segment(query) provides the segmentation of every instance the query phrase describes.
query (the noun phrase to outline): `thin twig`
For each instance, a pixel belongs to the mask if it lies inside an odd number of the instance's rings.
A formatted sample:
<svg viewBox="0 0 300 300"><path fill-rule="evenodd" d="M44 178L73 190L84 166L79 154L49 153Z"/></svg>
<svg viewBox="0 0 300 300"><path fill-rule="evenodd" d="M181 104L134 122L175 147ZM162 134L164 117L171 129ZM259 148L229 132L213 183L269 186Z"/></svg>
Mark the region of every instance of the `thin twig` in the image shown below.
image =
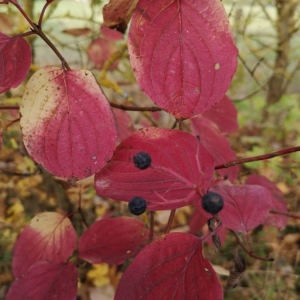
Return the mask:
<svg viewBox="0 0 300 300"><path fill-rule="evenodd" d="M285 211L281 211L273 209L270 209L269 212L270 213L282 215L289 217L296 218L296 219L300 219L300 215L298 214L293 213Z"/></svg>
<svg viewBox="0 0 300 300"><path fill-rule="evenodd" d="M172 209L169 217L168 223L167 225L164 233L166 234L170 232L173 221L175 216L176 210L177 209L173 209L173 211Z"/></svg>
<svg viewBox="0 0 300 300"><path fill-rule="evenodd" d="M153 241L154 233L154 217L155 213L156 212L152 211L150 213L150 226L149 241L151 242Z"/></svg>
<svg viewBox="0 0 300 300"><path fill-rule="evenodd" d="M0 105L0 110L12 110L10 109L14 110L18 110L21 108L17 105Z"/></svg>
<svg viewBox="0 0 300 300"><path fill-rule="evenodd" d="M158 107L138 107L130 106L126 106L122 104L112 103L114 102L109 102L112 107L124 110L131 111L150 111L152 112L161 111L162 109Z"/></svg>
<svg viewBox="0 0 300 300"><path fill-rule="evenodd" d="M238 243L245 252L250 256L257 259L264 261L274 261L274 258L266 258L255 255L253 252L247 249L238 236L233 230L229 230L232 232L236 239Z"/></svg>
<svg viewBox="0 0 300 300"><path fill-rule="evenodd" d="M215 166L215 170L226 168L227 168L241 164L257 161L269 159L279 156L285 155L291 153L300 151L300 146L295 146L297 147L293 147L284 149L274 152L269 153L262 155L245 158L235 160L231 161L230 162Z"/></svg>
<svg viewBox="0 0 300 300"><path fill-rule="evenodd" d="M81 207L81 201L82 197L81 188L80 186L79 192L79 196L78 209L78 213L79 213L81 217L83 222L88 229L88 225L85 217Z"/></svg>

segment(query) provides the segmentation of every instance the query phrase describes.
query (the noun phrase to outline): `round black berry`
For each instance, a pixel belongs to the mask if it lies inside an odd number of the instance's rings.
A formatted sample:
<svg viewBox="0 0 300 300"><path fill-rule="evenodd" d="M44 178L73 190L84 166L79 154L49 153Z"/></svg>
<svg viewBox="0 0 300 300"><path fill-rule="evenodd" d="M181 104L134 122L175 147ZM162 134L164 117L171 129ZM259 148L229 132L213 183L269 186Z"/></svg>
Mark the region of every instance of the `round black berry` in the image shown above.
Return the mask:
<svg viewBox="0 0 300 300"><path fill-rule="evenodd" d="M202 198L202 206L204 210L212 214L217 214L223 208L224 202L221 196L218 194L214 192L207 192Z"/></svg>
<svg viewBox="0 0 300 300"><path fill-rule="evenodd" d="M135 215L139 215L145 212L145 211L147 207L146 200L144 198L140 197L135 197L131 199L128 204L128 208L131 213Z"/></svg>
<svg viewBox="0 0 300 300"><path fill-rule="evenodd" d="M151 162L151 158L149 154L145 152L138 152L138 153L134 155L133 160L135 166L140 169L145 169L150 166Z"/></svg>

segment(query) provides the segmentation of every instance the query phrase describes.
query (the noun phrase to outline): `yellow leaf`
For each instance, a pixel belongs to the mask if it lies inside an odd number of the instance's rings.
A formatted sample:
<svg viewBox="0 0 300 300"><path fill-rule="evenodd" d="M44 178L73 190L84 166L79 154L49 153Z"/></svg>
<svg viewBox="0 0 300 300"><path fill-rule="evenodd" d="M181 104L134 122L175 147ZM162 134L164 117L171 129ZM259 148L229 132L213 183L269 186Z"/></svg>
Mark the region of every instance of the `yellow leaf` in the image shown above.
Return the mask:
<svg viewBox="0 0 300 300"><path fill-rule="evenodd" d="M110 283L109 276L108 278L109 270L109 265L104 263L102 264L93 265L92 269L87 272L87 279L93 283L93 285L98 287L106 285Z"/></svg>

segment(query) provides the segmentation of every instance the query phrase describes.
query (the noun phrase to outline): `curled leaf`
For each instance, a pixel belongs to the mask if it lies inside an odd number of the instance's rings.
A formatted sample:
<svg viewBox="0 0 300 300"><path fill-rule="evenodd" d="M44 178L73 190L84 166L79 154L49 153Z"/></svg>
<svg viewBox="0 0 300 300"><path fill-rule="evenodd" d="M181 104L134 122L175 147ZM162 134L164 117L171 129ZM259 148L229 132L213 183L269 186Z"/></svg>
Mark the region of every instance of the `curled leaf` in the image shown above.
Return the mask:
<svg viewBox="0 0 300 300"><path fill-rule="evenodd" d="M240 254L236 253L234 257L235 266L234 268L230 270L230 274L228 278L226 286L226 290L232 289L236 287L244 273L245 273L246 268L246 264L245 260Z"/></svg>

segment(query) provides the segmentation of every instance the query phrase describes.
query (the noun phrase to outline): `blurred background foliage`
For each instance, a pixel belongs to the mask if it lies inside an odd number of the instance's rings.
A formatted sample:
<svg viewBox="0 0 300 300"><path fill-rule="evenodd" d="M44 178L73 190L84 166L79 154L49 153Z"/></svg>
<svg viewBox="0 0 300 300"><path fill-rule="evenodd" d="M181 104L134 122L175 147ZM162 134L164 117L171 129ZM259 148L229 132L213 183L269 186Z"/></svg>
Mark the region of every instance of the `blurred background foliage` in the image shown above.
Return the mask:
<svg viewBox="0 0 300 300"><path fill-rule="evenodd" d="M228 93L238 111L239 131L229 136L232 147L239 157L255 156L285 148L300 145L300 6L299 0L223 0L230 20L235 41L239 49L238 69ZM49 174L30 159L23 145L19 125L15 123L3 132L3 141L0 153L0 299L4 299L8 287L12 280L11 265L13 246L18 235L27 222L36 214L43 211L71 212L76 210L79 199L89 224L106 215L128 215L126 205L96 196L92 177L73 185ZM119 103L141 106L151 104L136 84L128 59L125 39L107 43L111 46L104 50L101 45L90 55L91 43L100 37L105 39L100 30L102 20L102 8L108 1L92 0L79 1L57 0L50 5L44 19L43 30L67 59L72 68L91 69L110 100ZM225 294L225 299L300 299L300 220L289 219L288 226L282 232L274 228L260 227L251 233L255 254L263 256L270 254L276 259L272 264L247 258L247 270L239 286ZM264 161L242 165L239 180L241 184L250 173L263 175L275 182L285 196L290 211L300 214L300 152ZM86 264L81 270L78 299L111 299L125 266L111 266L104 264L93 266ZM225 286L228 272L233 265L233 254L237 247L234 238L229 235L218 256L210 245L205 248L206 255L214 264ZM2 32L8 35L15 35L29 30L28 24L12 5L0 5L0 27ZM26 38L31 45L34 58L28 78L39 68L51 64L57 65L59 61L45 43L35 35ZM12 107L0 110L0 120L13 120L19 117L18 109L12 108L19 105L26 82L19 87L0 95L1 105ZM155 125L171 127L175 120L166 113L141 113L131 112L132 125L137 129L143 126ZM188 231L188 224L192 209L187 207L177 211L173 230ZM37 22L44 0L20 0L27 14ZM156 230L161 232L168 219L168 211L157 213ZM85 228L79 217L75 216L72 220L79 235ZM95 65L95 60L104 58L100 67ZM140 217L147 222L147 214Z"/></svg>

